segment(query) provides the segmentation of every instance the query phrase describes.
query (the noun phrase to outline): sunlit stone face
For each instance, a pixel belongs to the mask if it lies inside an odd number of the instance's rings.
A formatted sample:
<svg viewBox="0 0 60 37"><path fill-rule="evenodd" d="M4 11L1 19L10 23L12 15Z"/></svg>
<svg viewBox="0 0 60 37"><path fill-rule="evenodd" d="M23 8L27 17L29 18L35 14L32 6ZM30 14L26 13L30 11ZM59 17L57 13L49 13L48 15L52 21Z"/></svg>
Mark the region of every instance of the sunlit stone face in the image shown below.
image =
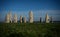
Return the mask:
<svg viewBox="0 0 60 37"><path fill-rule="evenodd" d="M17 16L18 15L14 14L14 23L17 23Z"/></svg>
<svg viewBox="0 0 60 37"><path fill-rule="evenodd" d="M50 22L50 18L49 17L47 13L45 19L46 23L49 23Z"/></svg>
<svg viewBox="0 0 60 37"><path fill-rule="evenodd" d="M9 23L9 15L7 14L5 18L6 23Z"/></svg>
<svg viewBox="0 0 60 37"><path fill-rule="evenodd" d="M12 15L13 14L9 13L10 22L12 23Z"/></svg>
<svg viewBox="0 0 60 37"><path fill-rule="evenodd" d="M8 23L12 22L12 17L11 13L8 13L5 18L6 18L6 23Z"/></svg>
<svg viewBox="0 0 60 37"><path fill-rule="evenodd" d="M22 16L20 16L20 23L22 23Z"/></svg>
<svg viewBox="0 0 60 37"><path fill-rule="evenodd" d="M33 14L31 10L29 13L29 22L32 23L33 23Z"/></svg>

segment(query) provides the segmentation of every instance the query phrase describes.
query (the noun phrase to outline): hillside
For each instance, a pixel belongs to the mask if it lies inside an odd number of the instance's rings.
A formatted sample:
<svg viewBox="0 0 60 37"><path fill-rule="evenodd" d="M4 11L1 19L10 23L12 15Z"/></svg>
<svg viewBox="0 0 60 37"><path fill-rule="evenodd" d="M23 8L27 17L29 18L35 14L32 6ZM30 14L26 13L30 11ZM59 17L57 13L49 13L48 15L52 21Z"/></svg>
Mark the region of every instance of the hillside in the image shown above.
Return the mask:
<svg viewBox="0 0 60 37"><path fill-rule="evenodd" d="M60 37L60 23L48 23L50 24L42 23L31 23L33 24L29 23L0 23L0 36L3 37Z"/></svg>

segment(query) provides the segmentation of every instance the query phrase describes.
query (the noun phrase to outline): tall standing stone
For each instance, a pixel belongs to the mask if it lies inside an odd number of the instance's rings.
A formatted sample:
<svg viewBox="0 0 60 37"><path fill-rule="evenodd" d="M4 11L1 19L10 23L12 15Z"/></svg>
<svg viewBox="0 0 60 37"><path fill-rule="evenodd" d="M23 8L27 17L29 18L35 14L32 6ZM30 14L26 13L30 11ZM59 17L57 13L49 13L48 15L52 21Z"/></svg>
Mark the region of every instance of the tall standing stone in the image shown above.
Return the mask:
<svg viewBox="0 0 60 37"><path fill-rule="evenodd" d="M6 15L5 19L6 23L8 23L12 22L12 16L10 12Z"/></svg>
<svg viewBox="0 0 60 37"><path fill-rule="evenodd" d="M12 22L12 15L10 11L8 14L9 16L9 20L11 24Z"/></svg>
<svg viewBox="0 0 60 37"><path fill-rule="evenodd" d="M14 23L17 23L17 16L18 15L14 14Z"/></svg>
<svg viewBox="0 0 60 37"><path fill-rule="evenodd" d="M10 20L8 13L5 18L5 22L8 23L10 22L9 18Z"/></svg>
<svg viewBox="0 0 60 37"><path fill-rule="evenodd" d="M24 17L24 23L26 23L26 17Z"/></svg>
<svg viewBox="0 0 60 37"><path fill-rule="evenodd" d="M20 16L20 23L22 23L22 16Z"/></svg>
<svg viewBox="0 0 60 37"><path fill-rule="evenodd" d="M32 23L33 23L33 14L31 10L29 13L29 22Z"/></svg>
<svg viewBox="0 0 60 37"><path fill-rule="evenodd" d="M47 23L51 22L50 21L48 14L46 14L45 21Z"/></svg>

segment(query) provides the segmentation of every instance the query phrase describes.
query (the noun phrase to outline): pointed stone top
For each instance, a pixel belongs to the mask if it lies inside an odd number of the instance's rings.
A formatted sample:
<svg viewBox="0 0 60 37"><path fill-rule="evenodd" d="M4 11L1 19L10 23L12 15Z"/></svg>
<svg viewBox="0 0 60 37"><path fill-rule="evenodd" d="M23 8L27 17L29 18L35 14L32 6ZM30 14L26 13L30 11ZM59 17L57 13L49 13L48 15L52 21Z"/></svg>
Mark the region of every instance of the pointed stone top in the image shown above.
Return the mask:
<svg viewBox="0 0 60 37"><path fill-rule="evenodd" d="M17 16L17 14L14 14L14 16Z"/></svg>
<svg viewBox="0 0 60 37"><path fill-rule="evenodd" d="M49 18L49 16L46 12L46 18L50 19Z"/></svg>
<svg viewBox="0 0 60 37"><path fill-rule="evenodd" d="M33 14L33 12L31 11L29 11L29 14Z"/></svg>
<svg viewBox="0 0 60 37"><path fill-rule="evenodd" d="M32 13L31 9L29 12Z"/></svg>
<svg viewBox="0 0 60 37"><path fill-rule="evenodd" d="M16 13L13 14L16 15Z"/></svg>
<svg viewBox="0 0 60 37"><path fill-rule="evenodd" d="M11 12L7 13L10 15L11 15Z"/></svg>
<svg viewBox="0 0 60 37"><path fill-rule="evenodd" d="M46 16L48 16L48 13L46 13Z"/></svg>

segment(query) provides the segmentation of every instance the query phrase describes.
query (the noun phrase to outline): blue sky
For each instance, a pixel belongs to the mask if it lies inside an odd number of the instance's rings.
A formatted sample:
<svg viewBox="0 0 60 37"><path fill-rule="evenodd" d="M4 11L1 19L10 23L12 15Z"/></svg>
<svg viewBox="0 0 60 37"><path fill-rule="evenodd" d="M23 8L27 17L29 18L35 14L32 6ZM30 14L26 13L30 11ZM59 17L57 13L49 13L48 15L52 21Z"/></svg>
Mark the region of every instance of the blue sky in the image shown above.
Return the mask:
<svg viewBox="0 0 60 37"><path fill-rule="evenodd" d="M34 16L34 20L38 21L40 16L41 17L42 17L44 21L45 15L47 12L49 16L53 16L54 19L52 20L60 21L60 0L0 0L0 21L4 21L6 14L10 12L8 11L11 11L13 17L14 13L16 13L18 17L18 21L19 19L19 18L22 14L22 16L26 16L26 17L28 21L29 15L29 11L31 10L33 12Z"/></svg>

